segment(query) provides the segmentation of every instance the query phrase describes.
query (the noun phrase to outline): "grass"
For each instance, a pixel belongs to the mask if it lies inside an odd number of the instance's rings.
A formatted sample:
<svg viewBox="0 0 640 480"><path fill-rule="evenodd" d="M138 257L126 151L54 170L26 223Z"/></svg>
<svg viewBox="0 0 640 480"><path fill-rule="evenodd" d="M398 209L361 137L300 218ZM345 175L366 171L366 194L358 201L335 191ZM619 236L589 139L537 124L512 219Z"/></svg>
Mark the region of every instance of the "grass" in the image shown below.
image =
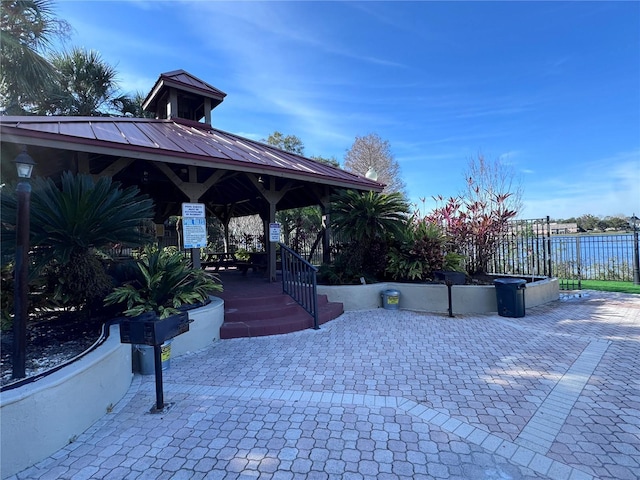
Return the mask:
<svg viewBox="0 0 640 480"><path fill-rule="evenodd" d="M581 280L582 289L586 289L604 291L625 293L636 294L640 294L640 285L635 285L631 282L615 281L586 280L585 280ZM572 282L578 283L575 280Z"/></svg>

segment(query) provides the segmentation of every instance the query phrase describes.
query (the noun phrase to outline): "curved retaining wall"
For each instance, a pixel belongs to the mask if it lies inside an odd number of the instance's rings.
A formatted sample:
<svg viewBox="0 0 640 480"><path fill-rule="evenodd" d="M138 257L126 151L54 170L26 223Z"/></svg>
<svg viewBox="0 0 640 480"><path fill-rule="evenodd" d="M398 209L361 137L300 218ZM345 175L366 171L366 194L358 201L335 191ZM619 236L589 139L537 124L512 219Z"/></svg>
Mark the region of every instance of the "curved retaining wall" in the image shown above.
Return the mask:
<svg viewBox="0 0 640 480"><path fill-rule="evenodd" d="M107 413L128 392L132 379L132 345L120 343L119 326L115 325L110 328L110 336L103 344L77 361L48 376L30 384L0 394L1 476L6 478L35 464L62 448ZM204 348L219 339L219 331L224 319L224 302L221 298L211 297L211 302L206 306L188 311L191 322L189 332L173 338L171 357Z"/></svg>
<svg viewBox="0 0 640 480"><path fill-rule="evenodd" d="M210 297L210 303L202 307L188 311L189 317L192 322L189 326L189 331L176 337L172 340L171 351L171 356L176 357L186 353L199 350L208 346L213 342L220 339L220 329L224 320L224 302L221 298L215 297Z"/></svg>
<svg viewBox="0 0 640 480"><path fill-rule="evenodd" d="M0 399L1 463L3 478L14 474L42 460L70 442L100 418L125 395L131 383L131 347L120 343L119 326L111 326L109 338L100 346L77 361L58 371L33 383L2 393Z"/></svg>
<svg viewBox="0 0 640 480"><path fill-rule="evenodd" d="M318 293L327 295L330 302L342 302L346 311L374 309L382 307L382 291L390 289L400 291L399 305L400 309L439 313L448 313L448 296L447 287L442 284L414 284L387 282L374 284L338 286L318 285ZM483 313L497 312L497 305L495 287L490 285L485 286L475 285L453 285L452 290L452 309L454 314ZM525 309L550 302L559 299L559 284L557 279L544 278L527 284L525 291Z"/></svg>

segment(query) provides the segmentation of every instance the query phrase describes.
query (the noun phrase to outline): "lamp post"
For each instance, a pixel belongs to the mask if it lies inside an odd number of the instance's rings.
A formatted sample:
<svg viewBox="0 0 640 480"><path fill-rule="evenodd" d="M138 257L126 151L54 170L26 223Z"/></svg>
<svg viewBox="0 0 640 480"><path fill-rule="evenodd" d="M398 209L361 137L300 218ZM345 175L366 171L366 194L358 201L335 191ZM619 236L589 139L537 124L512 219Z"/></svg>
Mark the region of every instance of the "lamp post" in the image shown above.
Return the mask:
<svg viewBox="0 0 640 480"><path fill-rule="evenodd" d="M30 219L30 202L31 186L28 180L31 175L35 162L28 154L25 148L14 160L20 180L17 186L16 245L14 282L14 297L15 313L13 325L13 340L12 379L24 378L26 374L26 328L28 317L28 262Z"/></svg>
<svg viewBox="0 0 640 480"><path fill-rule="evenodd" d="M633 223L632 222L633 232L633 276L635 285L640 285L640 265L639 244L637 223L639 219L634 213L630 219Z"/></svg>

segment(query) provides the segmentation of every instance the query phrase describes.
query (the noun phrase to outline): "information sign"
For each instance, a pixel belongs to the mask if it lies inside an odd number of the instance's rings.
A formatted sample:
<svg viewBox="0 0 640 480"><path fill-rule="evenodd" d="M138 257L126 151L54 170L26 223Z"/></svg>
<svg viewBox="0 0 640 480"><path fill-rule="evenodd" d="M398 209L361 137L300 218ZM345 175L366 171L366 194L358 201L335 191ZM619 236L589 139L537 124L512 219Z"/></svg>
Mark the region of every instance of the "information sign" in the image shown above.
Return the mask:
<svg viewBox="0 0 640 480"><path fill-rule="evenodd" d="M201 203L182 203L182 214L183 218L199 218L197 217L205 218L205 205Z"/></svg>
<svg viewBox="0 0 640 480"><path fill-rule="evenodd" d="M281 229L281 225L278 223L270 223L269 226L269 234L270 242L279 242L280 240Z"/></svg>
<svg viewBox="0 0 640 480"><path fill-rule="evenodd" d="M203 248L207 247L208 240L207 235L207 230L204 204L194 203L182 203L183 246L185 249L198 248Z"/></svg>

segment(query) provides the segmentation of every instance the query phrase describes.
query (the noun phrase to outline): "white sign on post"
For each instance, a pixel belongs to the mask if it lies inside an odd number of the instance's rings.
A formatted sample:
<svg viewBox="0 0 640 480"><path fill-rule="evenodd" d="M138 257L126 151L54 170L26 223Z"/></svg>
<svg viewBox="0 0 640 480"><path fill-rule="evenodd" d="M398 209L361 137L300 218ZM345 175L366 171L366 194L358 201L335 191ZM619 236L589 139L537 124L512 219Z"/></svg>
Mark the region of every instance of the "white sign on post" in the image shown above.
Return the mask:
<svg viewBox="0 0 640 480"><path fill-rule="evenodd" d="M204 204L192 203L182 203L183 245L185 249L198 248L205 248L207 245L207 232L205 212L205 208Z"/></svg>
<svg viewBox="0 0 640 480"><path fill-rule="evenodd" d="M269 226L269 236L270 242L279 242L280 240L281 229L281 225L278 223L270 223Z"/></svg>
<svg viewBox="0 0 640 480"><path fill-rule="evenodd" d="M182 203L182 216L188 218L196 218L200 217L205 218L205 205L200 203Z"/></svg>

